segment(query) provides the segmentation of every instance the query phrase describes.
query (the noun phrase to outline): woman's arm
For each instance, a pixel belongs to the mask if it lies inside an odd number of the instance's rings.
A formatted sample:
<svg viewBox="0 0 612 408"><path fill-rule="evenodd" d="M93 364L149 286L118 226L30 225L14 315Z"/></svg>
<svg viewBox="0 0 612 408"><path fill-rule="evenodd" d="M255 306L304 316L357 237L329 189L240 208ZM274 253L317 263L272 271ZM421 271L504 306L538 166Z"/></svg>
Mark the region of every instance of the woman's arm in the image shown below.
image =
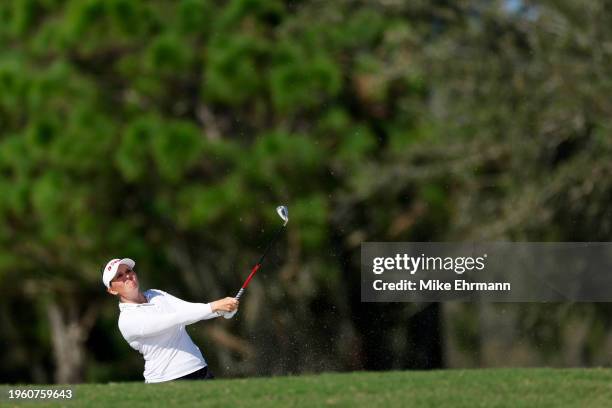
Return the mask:
<svg viewBox="0 0 612 408"><path fill-rule="evenodd" d="M211 306L212 312L217 313L209 318L217 317L221 315L225 312L231 312L237 309L239 304L238 300L232 297L226 297L209 303ZM185 301L170 294L166 292L163 292L172 303L178 307L184 307L189 305L200 304Z"/></svg>
<svg viewBox="0 0 612 408"><path fill-rule="evenodd" d="M152 306L144 306L136 310L125 311L121 313L119 320L119 328L123 336L129 342L136 340L140 338L154 336L160 334L169 329L177 326L188 325L204 319L208 319L218 316L213 312L210 304L198 303L194 303L189 305L185 305L173 313L161 313Z"/></svg>

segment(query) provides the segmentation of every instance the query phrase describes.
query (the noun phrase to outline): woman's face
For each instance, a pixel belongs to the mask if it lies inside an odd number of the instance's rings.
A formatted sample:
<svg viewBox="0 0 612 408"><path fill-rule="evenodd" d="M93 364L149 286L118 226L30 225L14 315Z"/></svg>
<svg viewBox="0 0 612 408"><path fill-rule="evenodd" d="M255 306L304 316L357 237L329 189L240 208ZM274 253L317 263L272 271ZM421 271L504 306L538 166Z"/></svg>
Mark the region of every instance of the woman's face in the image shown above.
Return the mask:
<svg viewBox="0 0 612 408"><path fill-rule="evenodd" d="M118 294L121 296L129 295L131 293L138 292L139 286L138 279L135 272L126 265L123 264L119 266L117 273L110 283L109 292L113 294Z"/></svg>

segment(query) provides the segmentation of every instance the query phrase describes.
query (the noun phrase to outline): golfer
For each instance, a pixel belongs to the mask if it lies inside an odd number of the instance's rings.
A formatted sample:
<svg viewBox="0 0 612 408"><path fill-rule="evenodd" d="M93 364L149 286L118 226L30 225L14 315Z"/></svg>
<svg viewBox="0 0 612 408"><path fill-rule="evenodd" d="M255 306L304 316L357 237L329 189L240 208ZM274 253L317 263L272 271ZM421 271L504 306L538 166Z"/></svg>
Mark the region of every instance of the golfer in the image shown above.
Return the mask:
<svg viewBox="0 0 612 408"><path fill-rule="evenodd" d="M103 282L109 293L118 297L120 313L118 321L119 330L129 345L143 355L145 362L144 373L145 383L155 383L181 379L210 379L214 377L208 368L206 361L185 330L185 326L196 322L221 316L225 312L231 312L238 309L238 300L228 297L209 303L193 303L184 301L160 290L152 289L142 292L139 289L138 279L134 270L135 263L131 258L109 260L103 272Z"/></svg>

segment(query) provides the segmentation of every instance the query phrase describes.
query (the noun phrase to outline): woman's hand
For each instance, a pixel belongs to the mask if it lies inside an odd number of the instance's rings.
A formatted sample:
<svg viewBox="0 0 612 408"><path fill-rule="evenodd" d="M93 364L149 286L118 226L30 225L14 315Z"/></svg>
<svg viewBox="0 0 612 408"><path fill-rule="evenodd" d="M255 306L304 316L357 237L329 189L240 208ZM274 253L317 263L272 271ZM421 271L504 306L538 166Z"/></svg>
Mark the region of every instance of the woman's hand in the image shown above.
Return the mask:
<svg viewBox="0 0 612 408"><path fill-rule="evenodd" d="M218 312L222 314L232 312L237 310L239 305L239 301L232 297L228 297L211 302L211 307L213 312Z"/></svg>

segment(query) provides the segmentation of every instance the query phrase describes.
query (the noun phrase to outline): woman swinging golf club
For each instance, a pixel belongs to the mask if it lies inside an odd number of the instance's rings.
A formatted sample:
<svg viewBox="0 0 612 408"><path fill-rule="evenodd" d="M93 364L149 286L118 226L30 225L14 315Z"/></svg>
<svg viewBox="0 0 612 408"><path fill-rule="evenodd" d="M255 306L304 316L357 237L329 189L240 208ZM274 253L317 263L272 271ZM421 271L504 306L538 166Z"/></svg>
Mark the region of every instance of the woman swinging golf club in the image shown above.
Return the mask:
<svg viewBox="0 0 612 408"><path fill-rule="evenodd" d="M135 262L130 258L110 260L103 271L103 282L109 293L118 297L120 313L118 324L121 333L130 346L141 353L145 359L144 377L146 383L155 383L181 379L210 379L214 377L208 368L206 361L199 349L193 342L186 331L185 326L200 321L236 312L238 308L239 300L228 297L208 303L193 303L184 301L160 290L150 289L141 293L137 276L134 270Z"/></svg>
<svg viewBox="0 0 612 408"><path fill-rule="evenodd" d="M277 239L289 220L287 206L279 206L275 210L284 222L267 246L263 254L234 298L228 297L209 303L189 303L160 290L152 289L140 293L137 276L134 270L135 262L128 258L110 260L103 271L103 280L108 292L119 297L120 315L118 325L123 336L130 345L142 354L145 360L144 378L146 383L154 383L180 379L204 379L213 378L199 349L187 334L185 326L201 320L222 316L228 319L233 317L238 309L239 299L244 293L250 282L260 268L271 246Z"/></svg>

